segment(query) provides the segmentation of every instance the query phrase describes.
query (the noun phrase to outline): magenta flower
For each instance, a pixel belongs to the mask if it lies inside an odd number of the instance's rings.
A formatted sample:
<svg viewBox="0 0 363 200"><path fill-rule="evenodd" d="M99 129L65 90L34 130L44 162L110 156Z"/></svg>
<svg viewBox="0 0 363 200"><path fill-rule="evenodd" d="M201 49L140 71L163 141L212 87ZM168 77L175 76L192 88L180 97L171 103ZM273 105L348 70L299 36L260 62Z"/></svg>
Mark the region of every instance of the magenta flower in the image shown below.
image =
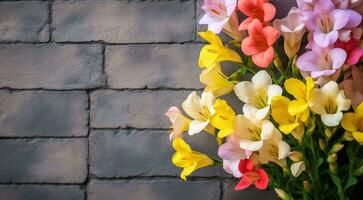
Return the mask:
<svg viewBox="0 0 363 200"><path fill-rule="evenodd" d="M239 140L237 136L235 135L230 135L227 139L226 143L223 144L219 147L218 154L223 160L223 167L226 172L231 174L235 177L238 178L242 177L242 175L238 168L239 162L242 159L248 158L250 156L251 152L245 150L239 147Z"/></svg>
<svg viewBox="0 0 363 200"><path fill-rule="evenodd" d="M237 4L237 0L204 0L204 4L203 4L202 8L205 12L205 15L200 19L199 24L206 24L208 25L208 29L216 34L219 34L227 23L234 12Z"/></svg>
<svg viewBox="0 0 363 200"><path fill-rule="evenodd" d="M360 25L362 18L360 14L352 10L335 9L335 6L333 2L329 0L320 0L316 2L313 11L305 12L307 18L306 27L311 31L313 31L313 39L315 43L322 47L327 47L331 45L337 41L339 37L339 31L341 30L354 28Z"/></svg>
<svg viewBox="0 0 363 200"><path fill-rule="evenodd" d="M301 71L306 72L310 72L310 76L313 78L317 78L323 76L328 76L332 75L343 66L346 60L347 56L346 52L340 48L334 48L330 47L326 48L322 48L316 45L311 44L312 50L305 53L299 57L296 64Z"/></svg>

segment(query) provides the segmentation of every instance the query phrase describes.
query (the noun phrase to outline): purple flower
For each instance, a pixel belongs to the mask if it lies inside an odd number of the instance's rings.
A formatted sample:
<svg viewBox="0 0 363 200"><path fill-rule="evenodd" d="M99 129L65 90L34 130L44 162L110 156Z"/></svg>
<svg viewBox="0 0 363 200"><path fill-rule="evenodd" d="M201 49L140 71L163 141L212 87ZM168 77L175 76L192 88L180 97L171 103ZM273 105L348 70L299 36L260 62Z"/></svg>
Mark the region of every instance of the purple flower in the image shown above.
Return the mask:
<svg viewBox="0 0 363 200"><path fill-rule="evenodd" d="M347 56L346 52L340 48L334 48L330 46L326 48L322 48L317 45L313 43L310 43L311 50L305 53L299 57L296 63L299 69L303 72L309 72L312 78L317 78L323 76L330 76L339 71L344 64L346 60Z"/></svg>
<svg viewBox="0 0 363 200"><path fill-rule="evenodd" d="M203 4L202 8L205 12L205 14L201 19L198 24L208 24L208 29L216 34L219 34L227 23L234 12L237 4L237 0L204 0L204 4Z"/></svg>
<svg viewBox="0 0 363 200"><path fill-rule="evenodd" d="M334 3L329 0L318 0L314 6L314 10L305 12L307 19L306 25L307 29L313 32L313 38L314 42L320 46L325 48L334 43L338 40L339 36L339 30L352 29L356 27L361 23L362 17L360 14L352 10L336 9Z"/></svg>

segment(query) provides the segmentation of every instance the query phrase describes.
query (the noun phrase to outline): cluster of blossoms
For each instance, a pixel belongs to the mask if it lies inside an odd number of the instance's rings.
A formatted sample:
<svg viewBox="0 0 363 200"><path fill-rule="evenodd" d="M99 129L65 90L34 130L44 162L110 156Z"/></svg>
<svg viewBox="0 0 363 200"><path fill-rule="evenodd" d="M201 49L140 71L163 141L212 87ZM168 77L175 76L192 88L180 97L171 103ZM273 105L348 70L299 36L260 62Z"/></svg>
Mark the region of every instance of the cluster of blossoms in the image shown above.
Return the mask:
<svg viewBox="0 0 363 200"><path fill-rule="evenodd" d="M281 199L355 199L354 192L362 184L363 166L363 70L362 26L363 0L297 0L298 8L292 8L284 19L274 19L277 9L267 0L205 0L202 8L205 12L199 23L208 25L208 31L198 34L209 43L201 49L198 65L202 70L200 80L206 87L200 96L193 91L181 105L187 117L174 105L166 113L172 124L170 139L175 152L171 161L177 166L183 168L181 178L185 180L196 169L214 165L222 165L225 171L240 180L234 189L241 190L253 185L259 189L274 188ZM204 132L216 138L219 160L194 150L182 139L186 131L190 136ZM233 92L243 104L240 114L236 113L228 103L220 97ZM236 70L228 76L224 72L223 62L233 63ZM222 32L230 36L231 40L225 43L216 35ZM283 42L283 53L278 42L280 37ZM240 23L239 12L246 16ZM251 81L242 81L246 77L251 77Z"/></svg>

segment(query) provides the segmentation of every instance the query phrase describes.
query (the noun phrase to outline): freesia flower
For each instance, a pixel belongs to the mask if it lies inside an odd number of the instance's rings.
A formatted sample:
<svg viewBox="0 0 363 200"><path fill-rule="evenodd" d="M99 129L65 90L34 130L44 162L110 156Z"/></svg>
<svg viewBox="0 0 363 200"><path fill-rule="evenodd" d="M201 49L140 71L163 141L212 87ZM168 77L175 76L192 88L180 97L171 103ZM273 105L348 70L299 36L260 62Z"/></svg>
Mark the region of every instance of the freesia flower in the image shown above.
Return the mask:
<svg viewBox="0 0 363 200"><path fill-rule="evenodd" d="M314 87L314 82L312 78L308 77L307 79L306 77L306 85L301 81L297 79L293 78L291 78L285 81L284 86L287 92L293 96L294 96L296 100L291 101L288 106L288 112L292 115L296 115L305 112L309 113L309 107L308 102L310 95L311 92Z"/></svg>
<svg viewBox="0 0 363 200"><path fill-rule="evenodd" d="M300 162L296 162L292 164L290 168L291 170L291 172L294 177L298 177L302 172L306 170L305 162L303 161L298 161Z"/></svg>
<svg viewBox="0 0 363 200"><path fill-rule="evenodd" d="M227 137L226 143L222 144L219 148L218 150L218 154L223 160L223 167L226 172L233 175L235 177L239 179L242 175L238 168L239 162L242 159L248 158L250 154L251 153L239 147L239 138L235 135L231 135Z"/></svg>
<svg viewBox="0 0 363 200"><path fill-rule="evenodd" d="M265 25L265 24L273 19L276 13L276 9L273 4L269 3L268 4L268 0L239 0L238 3L238 7L240 11L248 17L248 18L243 21L240 26L240 30L246 30L251 22L255 19L259 20L259 21Z"/></svg>
<svg viewBox="0 0 363 200"><path fill-rule="evenodd" d="M347 42L343 42L339 40L336 42L334 46L337 48L340 48L345 50L347 54L347 56L346 63L350 65L354 65L358 63L360 59L363 55L363 50L359 45L359 40L357 40L353 38L352 38Z"/></svg>
<svg viewBox="0 0 363 200"><path fill-rule="evenodd" d="M201 168L213 165L214 161L206 155L198 152L192 151L192 150L188 144L181 138L175 138L173 141L172 145L176 152L174 154L172 158L172 162L175 166L179 167L184 168L180 176L184 180L186 180L187 175L188 176L194 171Z"/></svg>
<svg viewBox="0 0 363 200"><path fill-rule="evenodd" d="M238 0L204 0L204 4L203 4L202 8L205 12L205 15L200 19L199 24L206 24L208 25L208 29L216 34L219 34L225 26L234 12L236 7L237 1Z"/></svg>
<svg viewBox="0 0 363 200"><path fill-rule="evenodd" d="M283 168L287 166L287 163L286 158L291 150L289 144L288 144L282 140L282 138L281 133L277 130L275 130L271 138L267 139L264 143L263 147L259 150L259 160L262 164L266 164L270 162L274 162L275 163Z"/></svg>
<svg viewBox="0 0 363 200"><path fill-rule="evenodd" d="M246 116L250 117L254 117L261 120L265 118L268 114L270 109L271 100L274 96L278 96L282 94L282 90L280 86L272 84L271 78L267 72L263 70L261 70L252 77L251 81L245 81L241 82L235 86L234 90L236 94L241 101L245 103L243 107L243 112Z"/></svg>
<svg viewBox="0 0 363 200"><path fill-rule="evenodd" d="M218 135L219 139L227 136L233 133L234 129L235 117L235 113L231 107L229 106L225 100L217 99L213 107L215 111L215 114L211 117L210 122L213 126L219 129Z"/></svg>
<svg viewBox="0 0 363 200"><path fill-rule="evenodd" d="M309 72L312 78L317 78L323 76L330 76L339 71L344 64L347 57L346 53L343 49L339 48L321 48L316 45L312 45L312 50L305 53L298 58L296 64L299 69L304 72Z"/></svg>
<svg viewBox="0 0 363 200"><path fill-rule="evenodd" d="M235 132L233 133L236 134L239 138L239 144L241 148L250 151L257 151L261 149L263 145L265 140L271 138L275 130L274 126L270 121L266 120L249 119L242 115L237 115L236 118Z"/></svg>
<svg viewBox="0 0 363 200"><path fill-rule="evenodd" d="M332 0L333 4L334 2L335 8L337 8L345 9L349 8L350 0Z"/></svg>
<svg viewBox="0 0 363 200"><path fill-rule="evenodd" d="M243 52L247 55L252 57L252 61L258 66L262 68L266 68L273 60L275 54L273 46L279 36L279 32L274 28L270 26L263 27L262 23L258 20L254 19L248 26L248 32L249 36L243 40L241 46Z"/></svg>
<svg viewBox="0 0 363 200"><path fill-rule="evenodd" d="M204 92L212 92L215 97L218 97L226 94L232 91L234 87L234 82L228 80L228 77L225 76L221 70L221 67L219 63L216 63L214 67L211 67L202 71L200 75L200 81L204 84L206 85Z"/></svg>
<svg viewBox="0 0 363 200"><path fill-rule="evenodd" d="M315 3L319 0L296 0L298 7L301 11L313 11L314 9Z"/></svg>
<svg viewBox="0 0 363 200"><path fill-rule="evenodd" d="M169 136L170 140L175 139L173 138L179 137L186 131L188 131L190 122L190 119L186 118L177 107L174 106L170 108L169 109L165 114L169 119L172 124L172 131Z"/></svg>
<svg viewBox="0 0 363 200"><path fill-rule="evenodd" d="M361 102L363 101L363 69L360 69L356 66L352 66L351 69L352 76L351 79L345 79L341 84L347 96L351 101L352 102L352 106L355 107Z"/></svg>
<svg viewBox="0 0 363 200"><path fill-rule="evenodd" d="M240 63L242 62L241 58L238 53L237 53L231 49L225 47L219 37L209 30L208 32L199 32L198 34L204 39L210 43L209 45L206 45L201 49L199 57L199 66L202 68L209 68L215 66L215 62L216 63L223 61L230 61Z"/></svg>
<svg viewBox="0 0 363 200"><path fill-rule="evenodd" d="M291 134L301 143L304 132L304 121L305 123L308 119L309 115L309 110L305 110L304 112L297 114L291 114L288 110L289 107L292 102L287 98L283 96L277 96L272 99L271 104L271 111L272 109L271 115L275 121L279 124L279 130L280 130L285 134Z"/></svg>
<svg viewBox="0 0 363 200"><path fill-rule="evenodd" d="M247 36L247 32L244 30L239 30L239 19L237 12L235 11L230 17L229 21L228 22L225 26L223 30L223 32L230 36L232 38L233 38L235 42L241 42L243 38L244 38Z"/></svg>
<svg viewBox="0 0 363 200"><path fill-rule="evenodd" d="M345 95L343 90L339 90L338 84L334 81L330 81L321 88L314 88L311 92L309 101L309 105L312 111L320 115L321 115L321 119L323 123L327 126L331 127L338 126L343 116L342 110L343 112L349 109L351 104L350 100L346 99Z"/></svg>
<svg viewBox="0 0 363 200"><path fill-rule="evenodd" d="M327 47L333 44L338 40L339 36L339 30L353 28L357 27L361 23L362 17L360 14L352 10L342 9L335 9L335 6L332 1L320 0L315 3L314 12L307 12L306 15L307 16L306 27L311 31L313 31L313 38L316 44L322 47Z"/></svg>
<svg viewBox="0 0 363 200"><path fill-rule="evenodd" d="M245 160L240 160L239 167L240 171L243 175L239 183L235 186L235 190L242 190L247 188L251 185L254 184L257 189L261 190L265 190L267 187L269 183L269 178L265 170L256 168L255 167L250 159L243 159Z"/></svg>
<svg viewBox="0 0 363 200"><path fill-rule="evenodd" d="M284 46L285 52L290 59L297 54L300 48L302 38L304 34L305 30L305 25L304 18L300 11L296 8L291 8L286 18L280 19L276 19L274 22L274 27L281 33L284 38Z"/></svg>
<svg viewBox="0 0 363 200"><path fill-rule="evenodd" d="M187 132L191 135L193 135L200 132L204 129L206 129L210 122L211 115L212 116L215 112L215 111L213 107L215 100L215 98L212 93L208 92L206 93L202 93L201 98L195 93L197 92L192 92L182 104L182 106L184 110L188 115L194 119L195 120L192 120L189 126L189 131Z"/></svg>
<svg viewBox="0 0 363 200"><path fill-rule="evenodd" d="M355 113L350 112L345 114L343 118L341 123L343 128L348 131L352 133L354 139L361 144L363 144L363 102L361 102L355 110Z"/></svg>

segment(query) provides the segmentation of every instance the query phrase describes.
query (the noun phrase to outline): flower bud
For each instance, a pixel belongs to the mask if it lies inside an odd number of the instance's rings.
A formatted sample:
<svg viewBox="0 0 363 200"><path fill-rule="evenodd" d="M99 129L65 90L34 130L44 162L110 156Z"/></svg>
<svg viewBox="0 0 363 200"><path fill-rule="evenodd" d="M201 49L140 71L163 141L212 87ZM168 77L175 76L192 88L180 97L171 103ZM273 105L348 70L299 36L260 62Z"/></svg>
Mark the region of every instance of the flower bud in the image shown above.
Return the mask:
<svg viewBox="0 0 363 200"><path fill-rule="evenodd" d="M303 158L303 154L297 151L291 151L288 155L288 156L292 161L297 162L301 161Z"/></svg>
<svg viewBox="0 0 363 200"><path fill-rule="evenodd" d="M333 153L335 154L332 154L328 155L327 162L330 163L336 162L337 158L337 154Z"/></svg>
<svg viewBox="0 0 363 200"><path fill-rule="evenodd" d="M336 174L337 172L337 163L335 162L331 163L329 163L329 169L332 173Z"/></svg>
<svg viewBox="0 0 363 200"><path fill-rule="evenodd" d="M283 200L288 200L289 198L288 194L284 191L282 189L276 188L274 189L278 197Z"/></svg>
<svg viewBox="0 0 363 200"><path fill-rule="evenodd" d="M324 133L328 140L329 139L333 136L333 132L334 133L332 129L328 128L326 129L325 129Z"/></svg>
<svg viewBox="0 0 363 200"><path fill-rule="evenodd" d="M305 180L303 183L304 189L309 192L311 191L311 186L309 182Z"/></svg>
<svg viewBox="0 0 363 200"><path fill-rule="evenodd" d="M363 175L363 166L362 164L359 168L354 171L354 175L359 176Z"/></svg>
<svg viewBox="0 0 363 200"><path fill-rule="evenodd" d="M345 145L339 143L337 144L336 144L331 148L330 153L336 153L340 151L344 146Z"/></svg>
<svg viewBox="0 0 363 200"><path fill-rule="evenodd" d="M278 70L279 72L283 71L283 67L282 62L280 58L276 56L274 60L273 61L273 62L275 66Z"/></svg>
<svg viewBox="0 0 363 200"><path fill-rule="evenodd" d="M298 177L302 172L306 170L305 162L301 161L299 162L293 163L291 166L291 172L294 177Z"/></svg>
<svg viewBox="0 0 363 200"><path fill-rule="evenodd" d="M321 139L319 139L319 145L321 149L321 150L325 151L327 147L326 144L325 140Z"/></svg>
<svg viewBox="0 0 363 200"><path fill-rule="evenodd" d="M353 132L346 131L344 134L344 140L347 141L353 141L354 139L352 133Z"/></svg>

